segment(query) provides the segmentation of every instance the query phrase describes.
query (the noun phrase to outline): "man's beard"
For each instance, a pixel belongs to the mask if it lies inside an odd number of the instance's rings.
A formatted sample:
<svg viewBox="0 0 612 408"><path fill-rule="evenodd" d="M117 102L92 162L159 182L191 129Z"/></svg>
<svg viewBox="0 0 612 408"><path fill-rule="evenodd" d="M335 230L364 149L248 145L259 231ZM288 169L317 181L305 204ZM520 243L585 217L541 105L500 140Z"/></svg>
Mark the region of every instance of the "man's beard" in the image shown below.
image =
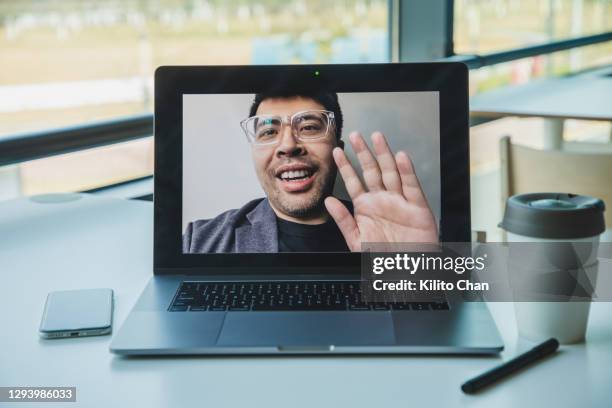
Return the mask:
<svg viewBox="0 0 612 408"><path fill-rule="evenodd" d="M310 190L297 194L307 196L305 197L291 197L293 194L281 191L277 186L276 181L266 191L269 200L274 208L291 217L303 219L315 217L320 215L325 211L324 202L325 198L332 194L335 182L337 172L335 168L331 168L325 175L318 174L323 179L317 180Z"/></svg>

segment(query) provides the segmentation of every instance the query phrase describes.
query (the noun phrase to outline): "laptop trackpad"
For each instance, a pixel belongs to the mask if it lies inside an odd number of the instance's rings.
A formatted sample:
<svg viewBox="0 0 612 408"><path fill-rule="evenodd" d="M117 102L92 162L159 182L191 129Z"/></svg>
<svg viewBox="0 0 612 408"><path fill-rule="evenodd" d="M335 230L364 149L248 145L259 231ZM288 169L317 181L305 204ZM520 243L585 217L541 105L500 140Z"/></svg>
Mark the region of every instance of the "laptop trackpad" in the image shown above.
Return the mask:
<svg viewBox="0 0 612 408"><path fill-rule="evenodd" d="M289 349L292 346L363 346L390 345L395 344L393 324L390 313L361 311L351 312L313 312L230 312L226 314L226 318L220 335L217 341L217 345L224 346L269 346Z"/></svg>

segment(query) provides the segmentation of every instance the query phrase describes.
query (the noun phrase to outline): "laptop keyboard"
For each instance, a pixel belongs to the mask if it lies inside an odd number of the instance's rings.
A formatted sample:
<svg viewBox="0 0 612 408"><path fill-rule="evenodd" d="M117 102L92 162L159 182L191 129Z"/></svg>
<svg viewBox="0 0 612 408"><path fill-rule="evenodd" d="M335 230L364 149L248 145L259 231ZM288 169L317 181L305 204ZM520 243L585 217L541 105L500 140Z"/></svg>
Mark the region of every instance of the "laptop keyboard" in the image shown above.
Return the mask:
<svg viewBox="0 0 612 408"><path fill-rule="evenodd" d="M449 310L449 306L443 293L428 293L426 297L412 301L382 302L364 302L359 282L342 281L338 282L324 281L283 281L281 282L182 282L168 310L173 312L186 311L333 311L345 310L358 311L378 310L427 311L431 310L438 311Z"/></svg>

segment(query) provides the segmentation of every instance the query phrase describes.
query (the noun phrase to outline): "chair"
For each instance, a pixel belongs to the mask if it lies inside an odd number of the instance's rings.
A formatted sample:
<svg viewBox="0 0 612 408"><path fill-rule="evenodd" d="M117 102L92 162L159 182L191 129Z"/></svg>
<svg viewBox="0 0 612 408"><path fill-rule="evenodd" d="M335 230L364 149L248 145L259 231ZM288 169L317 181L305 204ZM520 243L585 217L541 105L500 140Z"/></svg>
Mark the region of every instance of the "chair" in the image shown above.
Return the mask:
<svg viewBox="0 0 612 408"><path fill-rule="evenodd" d="M505 208L506 199L514 194L534 192L561 192L593 196L602 199L606 205L605 219L607 229L612 227L612 217L607 216L612 208L612 152L603 145L600 152L573 152L561 150L540 150L518 145L512 144L509 136L504 136L500 141L501 181L501 190L502 208Z"/></svg>

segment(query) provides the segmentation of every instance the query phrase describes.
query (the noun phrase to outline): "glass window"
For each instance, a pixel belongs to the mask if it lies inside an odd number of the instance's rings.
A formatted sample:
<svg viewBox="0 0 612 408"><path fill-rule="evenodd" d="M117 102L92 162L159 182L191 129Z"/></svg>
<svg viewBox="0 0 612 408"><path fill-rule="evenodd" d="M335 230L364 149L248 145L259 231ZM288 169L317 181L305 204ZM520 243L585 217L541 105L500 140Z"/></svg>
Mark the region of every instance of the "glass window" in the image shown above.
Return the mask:
<svg viewBox="0 0 612 408"><path fill-rule="evenodd" d="M233 0L2 0L0 6L0 136L143 113L152 111L153 71L159 65L341 63L388 62L388 0L261 0L257 1ZM0 198L21 194L35 194L56 191L77 191L135 178L152 172L152 145L150 139L37 160L0 170Z"/></svg>
<svg viewBox="0 0 612 408"><path fill-rule="evenodd" d="M158 65L332 63L369 62L388 62L387 0L334 1L316 0L267 0L253 1L231 0L159 0L155 1L117 0L3 0L0 4L0 56L2 63L0 78L0 135L146 112L152 110L152 73Z"/></svg>
<svg viewBox="0 0 612 408"><path fill-rule="evenodd" d="M612 1L608 0L455 0L454 15L454 46L456 54L483 54L558 40L600 33L612 30Z"/></svg>
<svg viewBox="0 0 612 408"><path fill-rule="evenodd" d="M83 191L134 179L153 174L153 139L149 137L128 142L115 144L21 163L15 176L18 177L21 194L28 196L45 193L79 191Z"/></svg>
<svg viewBox="0 0 612 408"><path fill-rule="evenodd" d="M612 4L612 0L455 0L454 17L454 45L456 54L485 54L566 39L612 31ZM470 71L470 93L473 94L508 85L520 85L535 79L561 75L612 63L612 42L606 42L590 46L577 48L571 50L522 59Z"/></svg>
<svg viewBox="0 0 612 408"><path fill-rule="evenodd" d="M493 65L470 71L470 95L504 86L524 84L532 80L555 76L565 75L582 70L604 66L612 63L612 41L533 57L520 59L504 63Z"/></svg>

